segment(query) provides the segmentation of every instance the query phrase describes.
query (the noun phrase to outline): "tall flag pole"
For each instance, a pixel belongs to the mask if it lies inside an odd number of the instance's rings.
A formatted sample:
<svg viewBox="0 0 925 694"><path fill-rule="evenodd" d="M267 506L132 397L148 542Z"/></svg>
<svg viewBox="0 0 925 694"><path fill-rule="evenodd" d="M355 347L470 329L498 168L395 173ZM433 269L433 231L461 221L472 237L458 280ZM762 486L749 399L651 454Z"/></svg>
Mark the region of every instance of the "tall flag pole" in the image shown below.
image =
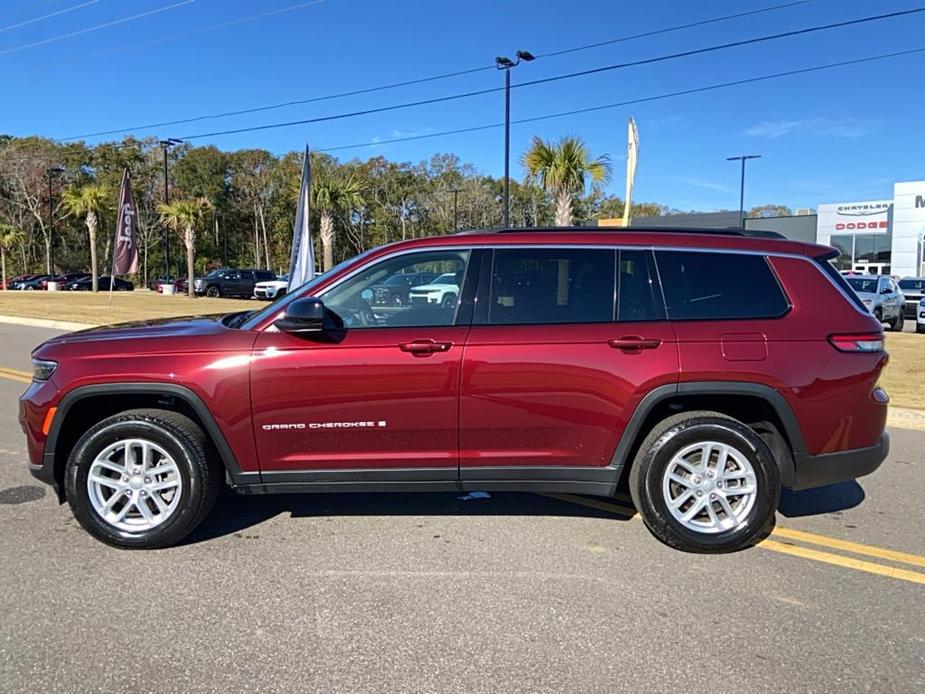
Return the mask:
<svg viewBox="0 0 925 694"><path fill-rule="evenodd" d="M309 148L306 144L303 162L301 184L293 232L293 238L287 292L291 292L315 276L314 248L311 235L310 224L311 165Z"/></svg>
<svg viewBox="0 0 925 694"><path fill-rule="evenodd" d="M629 226L631 217L631 200L638 158L639 141L639 137L637 128L633 118L629 117L628 122L627 141L625 204L623 215L623 227Z"/></svg>
<svg viewBox="0 0 925 694"><path fill-rule="evenodd" d="M110 294L109 301L111 306L113 288L116 276L136 273L138 265L138 252L136 228L136 209L130 181L129 171L125 168L120 187L115 240L113 252L112 272L110 278Z"/></svg>

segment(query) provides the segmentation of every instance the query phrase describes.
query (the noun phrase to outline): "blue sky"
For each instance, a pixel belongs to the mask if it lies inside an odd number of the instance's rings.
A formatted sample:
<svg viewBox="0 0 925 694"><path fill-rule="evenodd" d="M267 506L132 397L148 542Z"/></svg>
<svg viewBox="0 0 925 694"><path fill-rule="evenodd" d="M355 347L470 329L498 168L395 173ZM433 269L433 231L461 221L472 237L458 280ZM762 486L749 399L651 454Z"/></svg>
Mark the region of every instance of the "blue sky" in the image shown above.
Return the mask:
<svg viewBox="0 0 925 694"><path fill-rule="evenodd" d="M0 5L0 133L57 138L327 94L491 64L494 57L524 49L540 54L626 35L782 3L787 0L709 1L654 0L643 3L579 0L383 2L368 0L95 0L8 1ZM660 202L681 209L736 208L738 203L738 167L724 158L742 153L763 155L749 166L746 204L781 203L795 208L842 200L890 197L893 181L925 178L925 94L922 89L925 58L922 54L512 127L512 155L515 161L535 134L549 139L572 133L585 138L593 154L610 153L615 163L611 190L622 196L626 117L633 114L639 126L641 145L635 200ZM511 94L513 119L652 96L698 86L925 46L924 14L516 90ZM541 57L512 71L514 83L750 37L917 6L913 1L812 0L787 9L565 55ZM263 147L279 153L309 144L318 149L501 122L503 95L494 93L459 101L330 122L195 140L224 148ZM139 136L173 137L307 118L499 86L502 74L486 69L471 75L383 92L229 118L133 132ZM438 152L454 152L486 174L502 175L502 130L494 130L339 151L341 159L381 154L395 160L418 161ZM147 13L141 17L94 30L96 26ZM523 175L516 162L511 174Z"/></svg>

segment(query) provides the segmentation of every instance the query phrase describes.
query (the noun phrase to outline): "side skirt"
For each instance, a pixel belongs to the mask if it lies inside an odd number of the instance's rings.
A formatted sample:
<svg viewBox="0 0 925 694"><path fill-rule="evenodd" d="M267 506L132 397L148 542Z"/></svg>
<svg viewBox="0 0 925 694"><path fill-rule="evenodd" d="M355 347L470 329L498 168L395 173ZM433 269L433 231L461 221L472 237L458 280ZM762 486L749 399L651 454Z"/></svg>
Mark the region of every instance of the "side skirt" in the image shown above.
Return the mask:
<svg viewBox="0 0 925 694"><path fill-rule="evenodd" d="M569 493L602 496L614 496L617 487L616 483L606 483L556 480L544 481L489 481L427 482L288 482L245 484L232 487L236 493L244 495L300 493L377 493L400 492L464 492L475 491Z"/></svg>

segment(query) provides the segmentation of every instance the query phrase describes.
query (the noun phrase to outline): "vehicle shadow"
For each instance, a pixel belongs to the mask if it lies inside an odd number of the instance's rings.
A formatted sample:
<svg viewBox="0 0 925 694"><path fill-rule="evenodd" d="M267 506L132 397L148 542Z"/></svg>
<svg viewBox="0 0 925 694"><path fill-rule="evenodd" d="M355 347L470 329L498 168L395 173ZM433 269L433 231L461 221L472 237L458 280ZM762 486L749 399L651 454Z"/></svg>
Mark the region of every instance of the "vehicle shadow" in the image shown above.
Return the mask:
<svg viewBox="0 0 925 694"><path fill-rule="evenodd" d="M785 517L794 518L835 512L857 507L865 498L865 492L858 482L854 480L850 480L821 487L797 492L786 490L782 490L778 511Z"/></svg>
<svg viewBox="0 0 925 694"><path fill-rule="evenodd" d="M295 518L320 518L334 516L558 516L628 520L630 516L600 508L595 508L537 494L504 492L491 492L486 498L466 492L444 493L395 493L240 495L224 489L215 507L206 519L181 545L194 544L241 532L276 516L286 514ZM631 508L628 502L592 497L575 497L607 503L615 503Z"/></svg>

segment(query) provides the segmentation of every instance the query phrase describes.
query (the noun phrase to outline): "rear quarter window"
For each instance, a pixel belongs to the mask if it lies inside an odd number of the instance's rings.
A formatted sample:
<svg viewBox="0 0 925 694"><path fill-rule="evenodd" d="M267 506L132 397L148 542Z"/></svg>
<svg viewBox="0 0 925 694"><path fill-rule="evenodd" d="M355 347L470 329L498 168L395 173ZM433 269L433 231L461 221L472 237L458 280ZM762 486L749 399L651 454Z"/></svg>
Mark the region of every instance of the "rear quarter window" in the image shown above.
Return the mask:
<svg viewBox="0 0 925 694"><path fill-rule="evenodd" d="M668 318L672 320L712 320L777 318L789 311L789 302L765 256L730 252L656 251L656 260L665 298Z"/></svg>

